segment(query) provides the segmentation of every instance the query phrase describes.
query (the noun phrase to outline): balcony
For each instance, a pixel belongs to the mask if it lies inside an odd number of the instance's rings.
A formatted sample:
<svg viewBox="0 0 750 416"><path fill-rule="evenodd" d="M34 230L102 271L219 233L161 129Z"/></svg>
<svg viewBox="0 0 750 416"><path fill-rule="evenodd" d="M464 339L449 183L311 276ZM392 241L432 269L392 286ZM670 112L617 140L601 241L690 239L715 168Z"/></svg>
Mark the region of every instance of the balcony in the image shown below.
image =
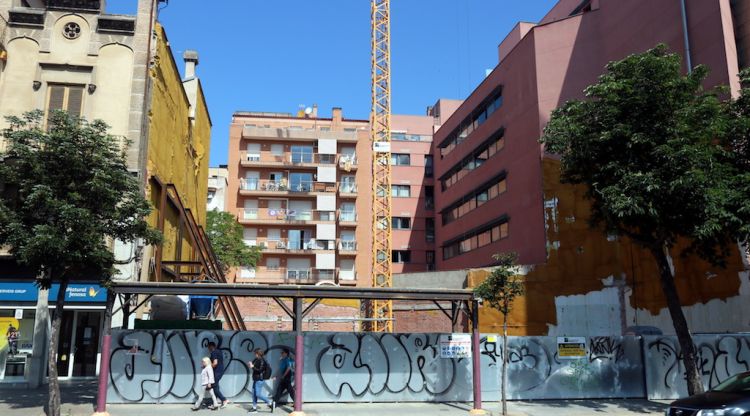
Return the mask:
<svg viewBox="0 0 750 416"><path fill-rule="evenodd" d="M352 211L340 211L339 214L338 221L339 219L339 225L345 226L348 225L356 226L357 218L356 212Z"/></svg>
<svg viewBox="0 0 750 416"><path fill-rule="evenodd" d="M299 141L314 141L320 139L336 139L337 141L352 142L357 142L357 131L326 131L314 129L275 127L262 127L250 125L244 125L241 137L261 140L282 141L285 139Z"/></svg>
<svg viewBox="0 0 750 416"><path fill-rule="evenodd" d="M279 154L275 154L263 151L259 153L254 153L242 152L241 159L241 165L245 167L260 167L315 168L321 165L336 165L337 155L312 153L306 153L286 152Z"/></svg>
<svg viewBox="0 0 750 416"><path fill-rule="evenodd" d="M293 284L310 285L322 282L336 282L337 278L340 285L356 285L356 272L352 270L320 270L311 268L305 269L289 269L281 267L273 267L259 266L255 268L242 267L238 278L243 279L250 279L253 283L270 284Z"/></svg>
<svg viewBox="0 0 750 416"><path fill-rule="evenodd" d="M350 154L348 155L341 155L338 160L339 168L347 172L357 170L358 166L358 161L355 154Z"/></svg>
<svg viewBox="0 0 750 416"><path fill-rule="evenodd" d="M353 240L339 240L338 245L338 250L341 255L357 255L357 242Z"/></svg>
<svg viewBox="0 0 750 416"><path fill-rule="evenodd" d="M240 223L245 224L253 224L276 223L284 222L290 224L312 224L330 222L334 222L335 218L332 213L326 211L306 210L274 209L270 208L257 208L253 209L245 209L240 212Z"/></svg>
<svg viewBox="0 0 750 416"><path fill-rule="evenodd" d="M305 193L317 194L318 193L332 193L336 192L336 183L332 183L313 181L300 181L289 184L286 178L279 180L245 178L240 180L240 187L239 192L243 195L291 195Z"/></svg>
<svg viewBox="0 0 750 416"><path fill-rule="evenodd" d="M357 185L354 183L348 182L344 182L339 184L338 188L339 196L346 198L346 197L353 198L357 196Z"/></svg>
<svg viewBox="0 0 750 416"><path fill-rule="evenodd" d="M260 238L253 240L245 240L246 244L253 246L259 246L264 254L313 254L317 252L326 252L335 250L335 242L326 240L317 240L314 238L307 240L299 240L283 238L275 239Z"/></svg>

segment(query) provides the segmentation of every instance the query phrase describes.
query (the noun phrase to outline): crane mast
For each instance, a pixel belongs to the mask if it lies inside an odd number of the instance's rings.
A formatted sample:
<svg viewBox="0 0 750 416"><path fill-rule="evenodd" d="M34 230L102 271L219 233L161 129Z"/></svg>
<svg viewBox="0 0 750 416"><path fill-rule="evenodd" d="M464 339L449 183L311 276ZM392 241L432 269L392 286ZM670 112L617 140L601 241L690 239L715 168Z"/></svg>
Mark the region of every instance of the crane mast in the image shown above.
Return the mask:
<svg viewBox="0 0 750 416"><path fill-rule="evenodd" d="M391 130L390 47L390 0L371 0L371 27L372 31L371 46L372 107L371 112L371 139L373 154L372 164L373 184L372 202L373 210L372 232L373 242L372 247L373 287L392 287L392 270L391 247L392 242L391 225ZM370 317L375 319L371 320L370 330L378 332L393 332L392 301L372 301L370 308Z"/></svg>

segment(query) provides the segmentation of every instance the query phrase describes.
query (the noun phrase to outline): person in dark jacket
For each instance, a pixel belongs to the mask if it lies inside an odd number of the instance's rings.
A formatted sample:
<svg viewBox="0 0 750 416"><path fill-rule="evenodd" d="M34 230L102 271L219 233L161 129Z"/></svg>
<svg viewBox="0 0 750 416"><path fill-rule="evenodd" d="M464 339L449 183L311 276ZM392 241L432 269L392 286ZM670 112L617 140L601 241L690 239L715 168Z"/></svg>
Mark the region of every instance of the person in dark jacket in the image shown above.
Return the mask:
<svg viewBox="0 0 750 416"><path fill-rule="evenodd" d="M213 386L213 389L216 396L220 401L220 408L225 408L229 402L222 393L220 389L219 383L224 373L225 368L223 362L223 356L222 351L218 350L215 342L212 341L208 343L208 350L210 354L209 358L210 358L214 374L214 378L215 382Z"/></svg>
<svg viewBox="0 0 750 416"><path fill-rule="evenodd" d="M290 351L287 347L282 350L282 356L280 360L279 378L280 380L274 395L274 403L279 402L283 394L287 391L292 401L294 401L295 393L292 383L294 372L294 362L290 355Z"/></svg>
<svg viewBox="0 0 750 416"><path fill-rule="evenodd" d="M248 412L253 413L257 412L257 403L259 399L270 406L272 413L275 409L275 402L268 398L263 391L264 386L265 388L264 376L269 366L268 362L264 358L263 350L259 348L254 351L255 355L255 359L249 363L252 373L253 387L252 385L253 396L252 409Z"/></svg>

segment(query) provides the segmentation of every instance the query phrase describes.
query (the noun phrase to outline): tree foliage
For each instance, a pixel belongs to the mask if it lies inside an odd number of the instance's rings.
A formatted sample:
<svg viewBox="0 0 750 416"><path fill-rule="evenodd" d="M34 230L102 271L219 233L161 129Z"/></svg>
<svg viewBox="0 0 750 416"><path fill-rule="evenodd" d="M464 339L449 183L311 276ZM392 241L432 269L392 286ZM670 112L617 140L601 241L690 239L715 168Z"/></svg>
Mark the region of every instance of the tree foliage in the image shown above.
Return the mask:
<svg viewBox="0 0 750 416"><path fill-rule="evenodd" d="M522 278L516 274L516 266L517 256L514 252L504 254L496 254L493 257L497 264L488 277L474 289L475 296L482 299L482 302L498 310L506 317L512 309L513 301L518 297L524 295L524 284Z"/></svg>
<svg viewBox="0 0 750 416"><path fill-rule="evenodd" d="M244 266L255 267L261 256L260 248L256 247L250 247L245 244L243 240L243 229L242 225L238 223L236 218L228 212L223 212L215 210L207 212L207 234L211 244L218 257L221 264L226 273L231 267Z"/></svg>
<svg viewBox="0 0 750 416"><path fill-rule="evenodd" d="M39 285L48 289L53 280L63 280L85 273L107 280L115 273L115 257L106 238L132 241L141 238L151 243L160 241L159 234L148 226L144 219L151 209L142 195L136 177L128 171L124 150L120 149L119 140L107 133L107 125L101 121L87 122L62 112L54 112L47 121L48 127L44 130L42 112L29 112L22 118L12 117L8 119L10 126L3 134L8 143L7 151L0 154L0 182L5 185L6 196L0 204L0 244L9 246L11 253L19 263L39 272Z"/></svg>
<svg viewBox="0 0 750 416"><path fill-rule="evenodd" d="M727 256L738 240L744 242L748 240L750 221L750 197L747 166L747 139L750 126L748 119L750 98L744 97L735 103L722 101L723 89L705 91L702 85L709 70L701 65L683 76L680 56L668 52L663 44L653 49L609 64L597 83L585 89L586 100L573 100L554 111L541 139L547 151L561 155L561 178L563 182L585 185L591 205L591 223L607 232L626 236L649 251L657 263L660 281L682 352L690 394L703 391L696 363L696 352L681 305L669 259L670 251L678 241L688 242L689 246L682 254L697 254L714 265L724 265Z"/></svg>
<svg viewBox="0 0 750 416"><path fill-rule="evenodd" d="M737 178L748 174L739 170L730 151L717 138L725 137L728 121L717 90L705 91L701 85L709 70L701 65L684 77L681 72L681 58L661 45L651 50L609 64L598 82L585 90L586 100L573 100L554 111L541 140L549 151L562 156L562 178L564 182L588 185L587 197L592 201L592 223L606 227L607 231L627 236L647 247L673 246L680 237L692 243L690 248L712 263L721 264L734 241L747 239L749 220L747 186L737 187Z"/></svg>

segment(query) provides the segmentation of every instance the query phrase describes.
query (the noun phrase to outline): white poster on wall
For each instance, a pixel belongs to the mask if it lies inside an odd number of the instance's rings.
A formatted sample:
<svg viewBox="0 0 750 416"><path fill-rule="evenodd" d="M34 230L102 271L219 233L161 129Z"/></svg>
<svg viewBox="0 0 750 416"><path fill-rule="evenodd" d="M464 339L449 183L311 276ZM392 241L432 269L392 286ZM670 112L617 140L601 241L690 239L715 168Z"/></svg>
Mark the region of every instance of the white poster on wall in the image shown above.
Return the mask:
<svg viewBox="0 0 750 416"><path fill-rule="evenodd" d="M472 356L471 349L471 334L453 333L455 334L441 334L439 338L440 356L442 358L469 358Z"/></svg>

